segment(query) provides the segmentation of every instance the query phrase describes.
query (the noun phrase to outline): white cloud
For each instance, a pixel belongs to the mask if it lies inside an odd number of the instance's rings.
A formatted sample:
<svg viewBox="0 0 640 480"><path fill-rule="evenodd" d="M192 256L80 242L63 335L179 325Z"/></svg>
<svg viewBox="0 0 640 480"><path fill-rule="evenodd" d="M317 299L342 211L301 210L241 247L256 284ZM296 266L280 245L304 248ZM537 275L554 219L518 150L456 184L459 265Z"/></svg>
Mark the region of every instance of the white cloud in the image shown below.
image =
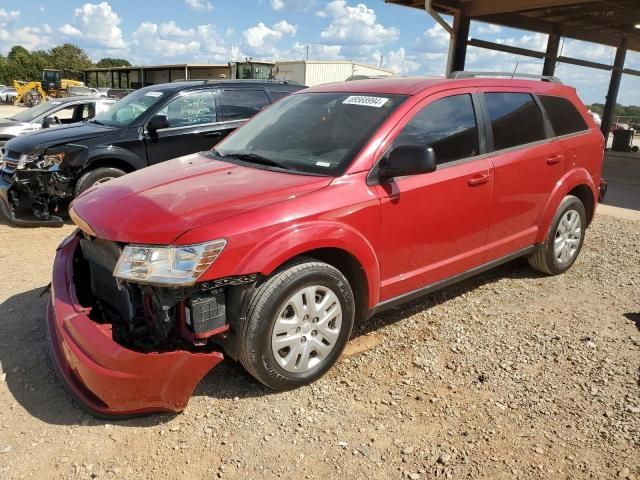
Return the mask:
<svg viewBox="0 0 640 480"><path fill-rule="evenodd" d="M42 28L25 26L27 27L14 28L13 23L20 18L20 11L16 10L10 11L0 8L0 51L5 52L15 45L20 45L29 50L44 48L50 44L50 37L46 34L50 33L50 27L45 24Z"/></svg>
<svg viewBox="0 0 640 480"><path fill-rule="evenodd" d="M315 0L271 0L270 3L272 8L277 11L287 10L296 11L307 11L315 5Z"/></svg>
<svg viewBox="0 0 640 480"><path fill-rule="evenodd" d="M151 22L143 22L132 35L134 55L142 61L160 57L173 60L190 61L196 60L222 62L227 62L227 50L216 29L213 25L200 25L194 28L184 29L177 25L174 21L158 24Z"/></svg>
<svg viewBox="0 0 640 480"><path fill-rule="evenodd" d="M388 53L386 62L384 67L392 71L397 74L404 75L415 72L421 67L420 63L409 57L403 47Z"/></svg>
<svg viewBox="0 0 640 480"><path fill-rule="evenodd" d="M8 11L0 7L0 27L5 28L11 22L18 19L20 15L20 11L16 10L12 11Z"/></svg>
<svg viewBox="0 0 640 480"><path fill-rule="evenodd" d="M426 30L421 38L416 41L415 46L415 51L433 53L447 52L450 40L450 34L439 24L435 24L435 25Z"/></svg>
<svg viewBox="0 0 640 480"><path fill-rule="evenodd" d="M386 27L378 23L376 15L374 10L361 3L354 7L348 5L345 0L333 0L326 7L326 15L331 18L331 24L319 34L327 44L338 45L369 46L379 46L397 40L400 32L396 27Z"/></svg>
<svg viewBox="0 0 640 480"><path fill-rule="evenodd" d="M278 56L279 52L275 45L278 42L285 36L293 37L297 30L297 26L290 24L284 20L273 24L271 28L261 22L243 32L242 39L243 50L249 55L264 56Z"/></svg>
<svg viewBox="0 0 640 480"><path fill-rule="evenodd" d="M111 5L107 2L102 2L98 4L85 3L82 7L75 9L74 16L74 22L75 26L68 24L63 25L59 30L62 35L68 37L75 39L82 39L86 46L90 46L109 49L122 49L126 47L120 27L121 19L112 9Z"/></svg>
<svg viewBox="0 0 640 480"><path fill-rule="evenodd" d="M203 0L185 0L185 4L192 10L199 12L210 12L214 10L213 5L209 1Z"/></svg>
<svg viewBox="0 0 640 480"><path fill-rule="evenodd" d="M471 28L481 34L490 35L496 35L502 32L502 28L500 26L493 24L480 22L474 23Z"/></svg>

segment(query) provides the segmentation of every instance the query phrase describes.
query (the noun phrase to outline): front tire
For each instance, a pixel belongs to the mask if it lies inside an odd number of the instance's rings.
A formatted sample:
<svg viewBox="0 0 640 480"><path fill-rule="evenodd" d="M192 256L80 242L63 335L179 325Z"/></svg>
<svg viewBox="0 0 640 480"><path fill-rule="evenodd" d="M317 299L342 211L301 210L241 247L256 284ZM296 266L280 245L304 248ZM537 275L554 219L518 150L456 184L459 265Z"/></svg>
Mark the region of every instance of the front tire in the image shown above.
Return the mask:
<svg viewBox="0 0 640 480"><path fill-rule="evenodd" d="M258 287L250 302L247 314L239 324L240 346L240 362L251 375L266 386L275 390L290 390L313 382L325 374L337 361L349 339L355 318L355 304L352 290L347 280L341 272L328 264L310 259L303 259L285 267L274 274Z"/></svg>
<svg viewBox="0 0 640 480"><path fill-rule="evenodd" d="M127 173L122 170L111 167L98 167L83 174L76 183L75 194L77 196L97 184L105 182L122 176Z"/></svg>
<svg viewBox="0 0 640 480"><path fill-rule="evenodd" d="M546 239L529 259L529 264L536 270L551 275L556 275L566 272L573 264L577 258L584 241L587 222L585 207L576 196L568 195L562 201L557 211Z"/></svg>

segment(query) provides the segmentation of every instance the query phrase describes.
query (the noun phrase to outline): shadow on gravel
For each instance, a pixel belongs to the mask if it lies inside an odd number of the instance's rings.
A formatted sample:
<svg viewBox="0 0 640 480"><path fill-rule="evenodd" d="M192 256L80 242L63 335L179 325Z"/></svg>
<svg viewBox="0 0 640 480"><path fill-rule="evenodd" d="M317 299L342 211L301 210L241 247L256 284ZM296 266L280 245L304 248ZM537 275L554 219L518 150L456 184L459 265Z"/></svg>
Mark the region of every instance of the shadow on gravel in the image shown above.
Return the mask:
<svg viewBox="0 0 640 480"><path fill-rule="evenodd" d="M6 373L6 383L16 402L31 415L47 423L62 425L98 425L117 422L93 418L73 401L56 377L48 351L45 316L48 293L41 295L46 286L12 296L0 305L0 359L2 371ZM394 324L430 307L438 305L481 286L503 278L537 278L542 277L520 261L516 260L483 274L375 316L366 322L356 326L353 339L386 326ZM239 363L227 360L210 372L195 389L193 397L203 396L219 399L248 398L268 395L273 392L259 384L243 370ZM176 415L159 414L133 419L117 421L118 426L143 427L153 426L170 421ZM625 314L627 318L639 324L639 314ZM8 405L9 410L16 405Z"/></svg>
<svg viewBox="0 0 640 480"><path fill-rule="evenodd" d="M640 312L636 313L625 313L624 316L625 317L629 320L635 324L636 328L640 331Z"/></svg>

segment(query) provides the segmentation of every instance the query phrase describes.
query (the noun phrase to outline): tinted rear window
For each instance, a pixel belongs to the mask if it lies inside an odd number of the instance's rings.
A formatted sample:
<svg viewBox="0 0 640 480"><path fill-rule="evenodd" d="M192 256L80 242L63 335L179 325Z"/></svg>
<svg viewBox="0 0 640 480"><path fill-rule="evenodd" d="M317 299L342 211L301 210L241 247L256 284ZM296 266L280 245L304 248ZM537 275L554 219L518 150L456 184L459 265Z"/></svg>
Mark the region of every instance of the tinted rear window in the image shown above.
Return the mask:
<svg viewBox="0 0 640 480"><path fill-rule="evenodd" d="M564 135L586 130L588 129L587 124L574 105L568 100L562 97L548 96L541 95L539 97L551 123L556 136Z"/></svg>
<svg viewBox="0 0 640 480"><path fill-rule="evenodd" d="M228 121L233 120L247 119L259 112L262 108L271 102L264 91L260 90L236 89L238 90L223 90L220 97L221 101L223 118Z"/></svg>
<svg viewBox="0 0 640 480"><path fill-rule="evenodd" d="M484 93L493 131L494 149L499 150L513 147L545 139L544 125L542 115L532 96L525 93Z"/></svg>

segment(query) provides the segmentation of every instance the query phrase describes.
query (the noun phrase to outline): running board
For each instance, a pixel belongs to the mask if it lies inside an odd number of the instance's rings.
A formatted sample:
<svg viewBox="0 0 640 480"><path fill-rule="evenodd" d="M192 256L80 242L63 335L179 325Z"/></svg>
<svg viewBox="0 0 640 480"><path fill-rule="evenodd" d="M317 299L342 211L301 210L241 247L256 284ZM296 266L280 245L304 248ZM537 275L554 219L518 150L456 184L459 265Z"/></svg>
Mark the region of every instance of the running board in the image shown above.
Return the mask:
<svg viewBox="0 0 640 480"><path fill-rule="evenodd" d="M431 284L421 288L381 302L368 312L367 319L378 313L416 299L477 275L515 259L532 254L539 246L533 245L508 255L479 266L462 273Z"/></svg>

